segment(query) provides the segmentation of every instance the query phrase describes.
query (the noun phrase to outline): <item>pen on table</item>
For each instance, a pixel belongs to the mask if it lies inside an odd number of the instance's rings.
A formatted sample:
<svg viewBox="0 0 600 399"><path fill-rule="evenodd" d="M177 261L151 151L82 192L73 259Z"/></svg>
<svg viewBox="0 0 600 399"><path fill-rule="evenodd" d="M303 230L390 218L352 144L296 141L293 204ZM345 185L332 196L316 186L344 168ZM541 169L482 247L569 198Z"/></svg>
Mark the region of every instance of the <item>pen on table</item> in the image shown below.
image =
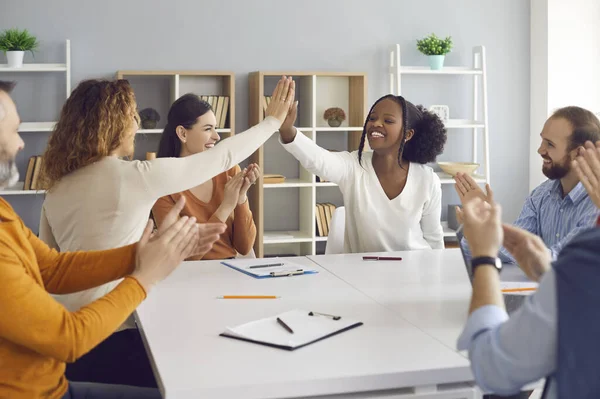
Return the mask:
<svg viewBox="0 0 600 399"><path fill-rule="evenodd" d="M272 267L282 266L285 264L281 263L273 263L271 264L266 264L250 266L249 268L251 269L255 268L259 268Z"/></svg>
<svg viewBox="0 0 600 399"><path fill-rule="evenodd" d="M269 295L225 295L217 297L217 299L276 299L280 298L279 296Z"/></svg>
<svg viewBox="0 0 600 399"><path fill-rule="evenodd" d="M538 289L536 288L530 287L526 287L524 288L515 288L501 289L502 293L523 292L528 291L535 291Z"/></svg>
<svg viewBox="0 0 600 399"><path fill-rule="evenodd" d="M400 257L394 257L376 256L363 256L363 260L368 260L395 261L400 261L403 259Z"/></svg>
<svg viewBox="0 0 600 399"><path fill-rule="evenodd" d="M303 269L299 269L295 271L286 271L276 272L272 272L269 274L273 277L282 277L286 276L299 275L304 274L304 273Z"/></svg>
<svg viewBox="0 0 600 399"><path fill-rule="evenodd" d="M288 332L293 334L294 332L285 322L278 317L277 318L277 322L288 331Z"/></svg>

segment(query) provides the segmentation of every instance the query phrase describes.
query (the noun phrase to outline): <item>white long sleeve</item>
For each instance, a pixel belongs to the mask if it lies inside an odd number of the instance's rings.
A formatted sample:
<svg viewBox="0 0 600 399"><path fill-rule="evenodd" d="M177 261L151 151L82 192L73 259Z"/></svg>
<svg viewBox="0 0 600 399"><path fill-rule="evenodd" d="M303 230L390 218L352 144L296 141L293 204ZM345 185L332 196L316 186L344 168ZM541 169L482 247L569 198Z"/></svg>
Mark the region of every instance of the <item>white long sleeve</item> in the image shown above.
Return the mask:
<svg viewBox="0 0 600 399"><path fill-rule="evenodd" d="M46 242L57 246L62 251L101 250L114 248L134 243L140 239L154 203L162 196L184 191L198 185L231 168L252 154L279 128L280 123L275 117L269 117L254 127L225 140L210 150L182 158L162 158L149 161L126 161L110 156L76 171L62 178L46 195L40 222L40 238ZM119 282L112 282L97 288L59 297L60 302L71 310L76 310L111 291Z"/></svg>
<svg viewBox="0 0 600 399"><path fill-rule="evenodd" d="M354 158L349 152L331 152L318 146L314 141L307 137L301 132L297 131L294 141L288 144L284 144L280 141L284 148L294 156L302 165L306 169L312 173L332 182L339 185L343 184L355 162Z"/></svg>
<svg viewBox="0 0 600 399"><path fill-rule="evenodd" d="M148 194L157 199L163 196L181 192L201 184L215 176L230 169L248 157L260 147L281 125L280 121L274 117L268 117L259 124L242 133L233 136L216 145L213 149L185 157L177 158L159 158L149 161L133 161L132 165L136 166L137 170L131 170L135 173L139 173L139 177L145 184L147 191L144 196Z"/></svg>
<svg viewBox="0 0 600 399"><path fill-rule="evenodd" d="M362 166L358 161L358 152L340 152L332 153L321 148L311 140L299 132L293 142L282 145L289 152L298 159L302 166L311 172L338 184L343 196L346 209L344 245L344 250L349 253L364 252L378 252L438 248L443 248L443 233L440 220L441 214L441 187L439 179L430 167L414 163L410 164L405 187L400 195L390 200L385 193L372 165L372 152L363 152Z"/></svg>

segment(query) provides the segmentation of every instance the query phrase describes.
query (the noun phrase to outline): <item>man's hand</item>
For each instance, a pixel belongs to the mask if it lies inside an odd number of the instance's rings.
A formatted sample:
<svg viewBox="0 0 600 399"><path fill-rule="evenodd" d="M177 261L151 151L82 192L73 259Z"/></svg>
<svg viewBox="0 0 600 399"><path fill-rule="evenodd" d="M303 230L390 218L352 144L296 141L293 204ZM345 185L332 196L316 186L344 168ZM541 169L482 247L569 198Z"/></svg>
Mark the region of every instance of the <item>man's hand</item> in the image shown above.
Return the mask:
<svg viewBox="0 0 600 399"><path fill-rule="evenodd" d="M455 189L458 194L462 204L463 204L473 198L478 197L484 201L489 202L491 190L490 186L486 183L486 190L487 194L484 192L470 175L458 172L454 178L455 182Z"/></svg>
<svg viewBox="0 0 600 399"><path fill-rule="evenodd" d="M492 257L496 257L498 253L503 240L503 233L501 221L501 211L500 206L495 203L492 196L491 194L486 202L479 197L474 197L468 200L463 206L463 210L456 215L463 220L463 225L464 235L468 242L472 252L473 257L485 256Z"/></svg>
<svg viewBox="0 0 600 399"><path fill-rule="evenodd" d="M503 224L504 238L504 247L513 255L519 266L532 281L538 282L545 272L550 269L551 259L550 251L546 246L540 237L529 232L514 226Z"/></svg>
<svg viewBox="0 0 600 399"><path fill-rule="evenodd" d="M600 140L595 145L589 141L585 143L585 148L578 148L578 155L572 164L574 169L576 172L579 179L582 183L597 208L600 208Z"/></svg>

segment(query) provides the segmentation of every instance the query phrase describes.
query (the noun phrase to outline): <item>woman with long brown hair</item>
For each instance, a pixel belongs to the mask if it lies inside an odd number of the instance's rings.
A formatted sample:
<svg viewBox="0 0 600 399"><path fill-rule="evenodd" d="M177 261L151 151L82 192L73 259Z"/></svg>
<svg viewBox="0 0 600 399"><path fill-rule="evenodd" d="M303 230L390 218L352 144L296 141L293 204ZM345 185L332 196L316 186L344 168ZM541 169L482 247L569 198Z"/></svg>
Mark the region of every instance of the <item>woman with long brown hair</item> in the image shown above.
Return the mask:
<svg viewBox="0 0 600 399"><path fill-rule="evenodd" d="M49 188L43 205L40 226L40 238L59 251L100 250L118 247L136 242L140 239L153 205L159 198L195 187L230 169L253 153L278 129L288 113L295 96L295 84L291 78L282 77L274 91L263 121L245 132L233 136L210 151L179 158L163 158L146 161L127 161L120 159L133 153L135 136L138 126L137 106L133 90L127 81L88 80L81 82L66 101L43 158L44 179ZM93 378L96 382L148 385L143 381L121 380L119 370L128 375L135 366L126 362L131 353L131 339L119 339L116 333L110 338L115 344L107 343L88 355L90 371L110 374L96 378L85 375L85 379ZM56 298L70 310L74 311L111 291L118 282ZM108 356L107 362L99 365ZM139 345L139 334L135 339Z"/></svg>

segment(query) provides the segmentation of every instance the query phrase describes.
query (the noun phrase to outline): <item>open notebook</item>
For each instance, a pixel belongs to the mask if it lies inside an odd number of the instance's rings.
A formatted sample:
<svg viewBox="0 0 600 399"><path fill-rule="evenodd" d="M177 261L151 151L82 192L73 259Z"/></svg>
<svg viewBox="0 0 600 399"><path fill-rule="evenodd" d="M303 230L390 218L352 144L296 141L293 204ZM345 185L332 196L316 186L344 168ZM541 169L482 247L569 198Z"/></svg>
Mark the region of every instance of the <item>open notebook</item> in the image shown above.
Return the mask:
<svg viewBox="0 0 600 399"><path fill-rule="evenodd" d="M318 270L284 259L274 257L276 258L252 259L234 259L222 261L221 263L229 267L256 278L283 277L318 273Z"/></svg>
<svg viewBox="0 0 600 399"><path fill-rule="evenodd" d="M305 310L293 310L274 316L254 321L235 327L228 327L220 336L237 339L287 350L294 350L359 326L364 324L357 320L331 316ZM281 319L293 332L289 331L276 320Z"/></svg>

